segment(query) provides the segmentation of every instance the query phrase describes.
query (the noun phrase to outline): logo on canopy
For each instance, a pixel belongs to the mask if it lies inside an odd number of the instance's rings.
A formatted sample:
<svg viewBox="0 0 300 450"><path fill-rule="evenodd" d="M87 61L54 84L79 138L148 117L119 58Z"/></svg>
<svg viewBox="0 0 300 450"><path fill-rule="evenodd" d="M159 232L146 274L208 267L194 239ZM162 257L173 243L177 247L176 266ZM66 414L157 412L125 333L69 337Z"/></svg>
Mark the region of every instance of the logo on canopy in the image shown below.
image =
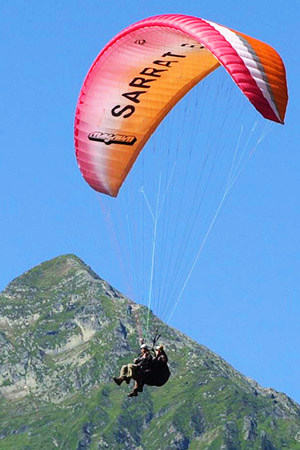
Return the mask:
<svg viewBox="0 0 300 450"><path fill-rule="evenodd" d="M104 132L97 131L89 133L88 138L90 140L94 141L103 142L107 145L109 145L113 143L116 144L129 145L133 145L137 140L138 139L134 136L130 135L117 134Z"/></svg>

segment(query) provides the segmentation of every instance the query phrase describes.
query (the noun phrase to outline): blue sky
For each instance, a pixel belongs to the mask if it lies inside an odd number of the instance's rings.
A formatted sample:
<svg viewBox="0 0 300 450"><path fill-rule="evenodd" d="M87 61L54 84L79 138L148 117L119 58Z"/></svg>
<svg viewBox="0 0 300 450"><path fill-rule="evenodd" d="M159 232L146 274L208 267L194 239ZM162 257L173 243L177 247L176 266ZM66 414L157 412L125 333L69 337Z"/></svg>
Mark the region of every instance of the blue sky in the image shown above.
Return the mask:
<svg viewBox="0 0 300 450"><path fill-rule="evenodd" d="M300 210L299 206L300 158L298 150L299 134L299 64L295 48L298 36L299 7L295 1L273 1L271 10L269 1L227 1L203 2L155 1L151 3L125 0L112 2L80 1L38 2L21 0L0 3L2 69L1 74L1 186L0 193L1 219L0 223L1 255L0 289L4 288L9 281L40 262L65 253L75 253L112 285L123 290L123 282L116 267L116 257L109 246L105 222L99 204L99 197L84 182L77 168L73 145L73 126L75 106L83 79L90 65L103 46L119 31L134 22L148 16L164 13L182 13L209 19L263 40L276 48L286 65L290 98L284 127L276 126L265 143L253 157L234 188L221 213L179 305L170 323L219 354L237 369L262 384L286 393L299 402L300 355L299 318L300 311L299 250Z"/></svg>

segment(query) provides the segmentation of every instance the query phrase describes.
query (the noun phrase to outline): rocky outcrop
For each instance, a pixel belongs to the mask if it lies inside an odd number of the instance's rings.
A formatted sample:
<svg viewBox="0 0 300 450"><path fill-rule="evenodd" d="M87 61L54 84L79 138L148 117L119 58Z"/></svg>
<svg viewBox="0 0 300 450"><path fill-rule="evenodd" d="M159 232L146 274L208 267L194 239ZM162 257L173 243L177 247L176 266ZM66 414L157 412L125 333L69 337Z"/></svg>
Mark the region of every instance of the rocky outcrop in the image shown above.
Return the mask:
<svg viewBox="0 0 300 450"><path fill-rule="evenodd" d="M244 440L253 442L254 441L255 441L257 434L257 424L255 420L255 419L250 416L245 416L244 419L243 427L244 435Z"/></svg>

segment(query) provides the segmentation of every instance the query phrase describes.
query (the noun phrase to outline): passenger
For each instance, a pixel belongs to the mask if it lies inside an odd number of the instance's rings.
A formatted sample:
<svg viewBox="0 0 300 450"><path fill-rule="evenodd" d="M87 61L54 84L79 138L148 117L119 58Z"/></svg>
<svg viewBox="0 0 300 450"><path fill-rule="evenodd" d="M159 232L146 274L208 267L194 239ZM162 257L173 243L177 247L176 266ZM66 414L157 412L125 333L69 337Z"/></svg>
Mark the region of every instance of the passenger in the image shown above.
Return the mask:
<svg viewBox="0 0 300 450"><path fill-rule="evenodd" d="M123 365L121 369L119 378L113 378L114 381L120 386L124 380L128 385L131 379L135 379L135 384L132 392L127 395L130 397L138 395L138 391L140 391L140 385L142 377L142 373L145 371L150 370L151 365L153 360L153 358L147 345L142 343L141 348L141 355L135 359L133 364Z"/></svg>

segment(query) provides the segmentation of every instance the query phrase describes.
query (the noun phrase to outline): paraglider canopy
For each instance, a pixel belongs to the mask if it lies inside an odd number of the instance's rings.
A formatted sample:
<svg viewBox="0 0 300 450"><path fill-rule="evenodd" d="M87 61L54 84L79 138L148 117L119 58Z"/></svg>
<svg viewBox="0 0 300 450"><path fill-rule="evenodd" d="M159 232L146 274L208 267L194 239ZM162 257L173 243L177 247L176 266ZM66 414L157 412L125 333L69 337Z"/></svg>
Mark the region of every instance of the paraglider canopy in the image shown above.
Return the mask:
<svg viewBox="0 0 300 450"><path fill-rule="evenodd" d="M75 143L77 160L82 174L91 187L100 192L116 197L119 190L139 153L157 126L174 105L196 84L222 64L234 81L256 109L267 119L283 124L287 102L287 89L284 65L278 53L267 44L238 32L204 19L188 16L171 14L148 18L130 26L113 38L100 53L87 74L77 104L75 124Z"/></svg>

